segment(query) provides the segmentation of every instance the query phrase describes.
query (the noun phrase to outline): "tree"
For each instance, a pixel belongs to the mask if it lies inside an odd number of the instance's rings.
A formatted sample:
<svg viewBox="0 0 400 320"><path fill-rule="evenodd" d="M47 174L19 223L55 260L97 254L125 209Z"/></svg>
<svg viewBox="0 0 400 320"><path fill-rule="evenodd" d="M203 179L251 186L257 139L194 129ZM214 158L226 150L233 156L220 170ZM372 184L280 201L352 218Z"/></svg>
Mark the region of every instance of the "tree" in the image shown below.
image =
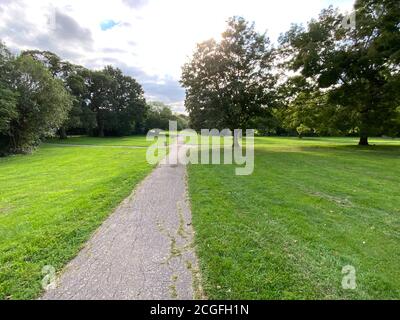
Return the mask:
<svg viewBox="0 0 400 320"><path fill-rule="evenodd" d="M100 71L94 71L90 72L88 90L88 95L89 107L96 116L96 134L101 138L106 134L111 135L127 135L138 132L142 132L144 128L144 121L147 108L142 87L136 80L131 77L123 75L121 70L109 66Z"/></svg>
<svg viewBox="0 0 400 320"><path fill-rule="evenodd" d="M250 24L240 17L235 17L228 20L228 27L222 36L222 40L218 43L214 40L209 40L198 45L191 61L185 64L183 68L181 83L186 89L185 105L190 117L191 124L194 129L213 128L245 129L253 117L259 115L267 105L272 105L274 99L273 95L276 78L272 73L273 61L273 51L266 35L257 33L254 28L254 24Z"/></svg>
<svg viewBox="0 0 400 320"><path fill-rule="evenodd" d="M88 76L88 70L81 66L75 65L63 60L53 52L36 50L27 50L22 52L22 56L28 56L41 63L48 69L54 78L62 81L65 87L73 97L73 105L65 122L58 131L58 133L61 139L67 139L67 131L73 131L82 130L87 131L93 127L93 121L94 117L86 103L87 91L86 81Z"/></svg>
<svg viewBox="0 0 400 320"><path fill-rule="evenodd" d="M169 130L169 121L177 121L177 129L180 130L186 129L188 126L188 120L187 116L180 114L175 114L171 111L170 107L162 102L157 101L153 101L148 103L148 109L146 123L146 129L149 130L156 129Z"/></svg>
<svg viewBox="0 0 400 320"><path fill-rule="evenodd" d="M96 126L96 114L89 108L88 101L89 92L88 85L88 81L90 72L86 68L79 66L74 66L72 71L66 79L66 85L73 98L73 105L69 113L68 118L59 132L61 138L65 138L67 133L78 134L91 132Z"/></svg>
<svg viewBox="0 0 400 320"><path fill-rule="evenodd" d="M120 69L107 66L103 72L114 80L115 86L111 86L114 90L112 93L112 102L108 120L106 123L106 129L111 132L117 135L128 135L137 132L142 132L144 128L144 123L147 106L144 96L144 92L140 84L132 77L124 75Z"/></svg>
<svg viewBox="0 0 400 320"><path fill-rule="evenodd" d="M39 142L41 138L52 134L65 120L72 103L71 97L64 87L61 81L53 78L49 72L42 64L27 56L20 56L16 58L12 58L10 71L5 77L3 73L2 82L7 84L7 88L2 88L2 97L0 102L2 114L0 137L3 152L24 152L29 150Z"/></svg>
<svg viewBox="0 0 400 320"><path fill-rule="evenodd" d="M277 109L276 115L283 127L291 133L296 133L300 138L306 134L319 135L343 135L349 133L349 128L351 128L355 118L354 114L350 113L341 106L330 102L327 94L309 84L303 76L293 76L280 86L279 91L280 106Z"/></svg>
<svg viewBox="0 0 400 320"><path fill-rule="evenodd" d="M18 114L16 106L17 96L16 94L7 88L0 87L0 134L7 134L10 129L10 124L13 120L17 118Z"/></svg>
<svg viewBox="0 0 400 320"><path fill-rule="evenodd" d="M179 114L179 113L175 115L177 123L177 129L179 130L183 130L189 128L189 118L188 116L184 114Z"/></svg>
<svg viewBox="0 0 400 320"><path fill-rule="evenodd" d="M4 44L0 42L0 154L4 152L8 145L8 141L7 137L9 136L11 127L11 122L18 117L17 104L16 106L17 98L17 94L12 89L11 85L11 81L13 70L13 62L14 58Z"/></svg>
<svg viewBox="0 0 400 320"><path fill-rule="evenodd" d="M298 88L293 97L293 102L290 107L297 111L306 103L310 112L314 111L319 115L320 127L324 126L326 131L338 129L358 132L360 138L359 145L368 145L368 137L375 134L385 134L395 131L400 95L399 61L400 57L400 34L399 30L400 2L391 0L357 0L355 4L356 22L356 28L347 28L343 26L344 16L331 7L322 11L318 19L310 21L306 29L298 25L294 25L287 33L280 38L280 45L281 59L285 60L287 68L300 74L309 88L307 94L301 94L302 87ZM346 119L342 128L338 128L338 121L332 121L332 117L326 116L333 112L335 119ZM314 99L325 95L326 103L322 105L313 103ZM303 100L303 104L296 103L299 99Z"/></svg>
<svg viewBox="0 0 400 320"><path fill-rule="evenodd" d="M256 130L256 134L262 136L278 135L287 134L287 131L283 128L282 123L281 116L279 112L280 110L276 108L272 108L272 109L259 116L252 118L249 124L250 127Z"/></svg>
<svg viewBox="0 0 400 320"><path fill-rule="evenodd" d="M111 92L115 90L116 84L114 80L108 75L101 71L94 71L90 72L88 89L89 93L88 100L89 98L89 106L91 110L96 116L96 135L100 137L104 137L104 130L105 126L106 116L109 111L111 107L112 100L112 96Z"/></svg>

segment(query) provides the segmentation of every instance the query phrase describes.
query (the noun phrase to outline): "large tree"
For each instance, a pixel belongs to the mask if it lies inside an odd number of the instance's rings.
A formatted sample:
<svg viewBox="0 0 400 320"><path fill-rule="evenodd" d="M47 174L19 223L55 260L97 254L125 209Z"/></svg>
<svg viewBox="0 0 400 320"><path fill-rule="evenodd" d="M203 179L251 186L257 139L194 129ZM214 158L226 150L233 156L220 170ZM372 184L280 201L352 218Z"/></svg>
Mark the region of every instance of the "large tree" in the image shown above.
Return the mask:
<svg viewBox="0 0 400 320"><path fill-rule="evenodd" d="M210 40L199 44L190 62L186 63L183 68L181 83L186 90L185 106L190 116L191 125L194 129L213 128L245 129L253 117L260 114L266 106L273 104L273 89L277 79L273 74L273 51L265 34L261 34L255 31L254 24L250 24L240 17L235 17L228 20L228 26L222 37L221 41Z"/></svg>
<svg viewBox="0 0 400 320"><path fill-rule="evenodd" d="M90 71L88 91L89 93L88 98L90 110L96 115L96 130L91 133L103 138L105 134L105 123L107 119L107 114L110 112L113 98L112 97L112 93L115 89L116 85L115 81L108 75L101 71Z"/></svg>
<svg viewBox="0 0 400 320"><path fill-rule="evenodd" d="M141 85L132 77L123 74L121 70L108 65L103 71L104 73L112 78L115 84L111 93L112 97L112 102L108 120L106 124L106 130L117 135L127 135L144 131L144 123L147 110L147 106L144 96L144 92Z"/></svg>
<svg viewBox="0 0 400 320"><path fill-rule="evenodd" d="M9 142L8 138L7 138L10 134L11 126L11 122L18 117L17 104L17 93L13 90L11 80L13 77L13 66L14 58L4 44L0 42L0 154L8 146Z"/></svg>
<svg viewBox="0 0 400 320"><path fill-rule="evenodd" d="M78 132L87 131L94 127L94 117L87 105L86 100L88 94L87 81L89 74L89 70L81 66L73 64L67 61L62 60L59 56L54 53L49 51L31 50L22 51L22 56L28 56L41 63L48 69L54 78L62 81L65 87L73 97L73 106L70 111L67 118L58 131L60 138L64 139L67 138L67 131Z"/></svg>
<svg viewBox="0 0 400 320"><path fill-rule="evenodd" d="M21 152L28 151L39 142L41 138L51 134L60 127L65 120L72 103L71 97L64 87L61 81L53 78L49 71L40 63L28 56L13 57L2 47L0 57L0 88L1 92L0 105L0 146L2 153L11 152Z"/></svg>
<svg viewBox="0 0 400 320"><path fill-rule="evenodd" d="M292 111L288 114L307 115L313 112L320 116L314 125L326 131L338 129L358 132L360 138L359 145L368 145L368 137L377 134L393 134L398 128L398 107L400 103L400 80L399 76L400 44L400 2L395 0L357 0L355 4L356 25L350 28L344 23L345 17L331 7L322 11L318 19L308 23L307 28L295 24L280 40L281 59L286 62L286 67L301 76L303 80L288 105ZM338 128L338 122L333 119L342 119L342 128ZM303 113L305 105L309 112ZM326 101L322 105L315 101Z"/></svg>
<svg viewBox="0 0 400 320"><path fill-rule="evenodd" d="M102 70L90 72L88 91L89 91L88 98L89 106L96 116L97 126L95 132L98 136L102 137L106 134L111 135L128 135L133 133L142 132L144 129L144 122L147 108L142 87L134 78L123 75L120 69L108 66Z"/></svg>
<svg viewBox="0 0 400 320"><path fill-rule="evenodd" d="M88 101L89 93L88 85L90 76L90 71L83 67L74 65L72 71L66 79L66 86L73 97L73 106L70 111L68 117L59 132L61 138L66 138L66 133L79 134L91 132L96 126L96 114L90 109Z"/></svg>

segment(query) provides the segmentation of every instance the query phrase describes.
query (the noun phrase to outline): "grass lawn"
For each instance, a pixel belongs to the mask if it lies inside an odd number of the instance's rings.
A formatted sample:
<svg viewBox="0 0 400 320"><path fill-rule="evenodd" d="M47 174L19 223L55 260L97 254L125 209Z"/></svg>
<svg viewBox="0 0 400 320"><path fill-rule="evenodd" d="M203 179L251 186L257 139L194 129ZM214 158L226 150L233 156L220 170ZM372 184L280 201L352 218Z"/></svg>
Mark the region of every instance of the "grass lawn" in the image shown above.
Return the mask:
<svg viewBox="0 0 400 320"><path fill-rule="evenodd" d="M85 145L112 146L129 146L146 147L151 145L156 141L146 141L146 136L140 135L135 136L120 137L108 137L100 138L96 137L80 136L71 136L67 139L63 139L55 138L49 139L45 142L53 144L62 144Z"/></svg>
<svg viewBox="0 0 400 320"><path fill-rule="evenodd" d="M235 176L233 165L189 165L189 185L197 247L205 290L209 298L223 299L400 299L400 140L370 139L377 146L365 147L356 146L357 139L347 138L318 138L310 139L284 138L256 138L255 165L254 173L249 176ZM355 266L357 288L353 290L342 290L342 268L347 265Z"/></svg>
<svg viewBox="0 0 400 320"><path fill-rule="evenodd" d="M36 298L41 291L42 267L51 264L58 271L75 256L84 243L101 223L124 198L130 194L135 185L153 169L146 161L146 149L91 147L62 147L43 144L34 154L12 156L0 159L0 299ZM120 139L101 139L101 144L130 145L145 145L145 138L133 137ZM85 143L95 144L97 139L89 138L73 139L65 140L65 143Z"/></svg>

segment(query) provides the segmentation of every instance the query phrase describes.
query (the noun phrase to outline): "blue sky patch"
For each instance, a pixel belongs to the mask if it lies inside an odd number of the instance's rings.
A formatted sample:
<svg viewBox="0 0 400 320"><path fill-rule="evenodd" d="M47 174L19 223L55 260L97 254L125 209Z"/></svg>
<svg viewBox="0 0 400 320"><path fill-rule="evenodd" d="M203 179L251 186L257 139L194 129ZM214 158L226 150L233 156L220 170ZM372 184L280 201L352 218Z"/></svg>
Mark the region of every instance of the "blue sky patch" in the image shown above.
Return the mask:
<svg viewBox="0 0 400 320"><path fill-rule="evenodd" d="M101 30L105 31L113 28L114 27L119 24L120 23L118 23L113 20L105 20L100 23Z"/></svg>

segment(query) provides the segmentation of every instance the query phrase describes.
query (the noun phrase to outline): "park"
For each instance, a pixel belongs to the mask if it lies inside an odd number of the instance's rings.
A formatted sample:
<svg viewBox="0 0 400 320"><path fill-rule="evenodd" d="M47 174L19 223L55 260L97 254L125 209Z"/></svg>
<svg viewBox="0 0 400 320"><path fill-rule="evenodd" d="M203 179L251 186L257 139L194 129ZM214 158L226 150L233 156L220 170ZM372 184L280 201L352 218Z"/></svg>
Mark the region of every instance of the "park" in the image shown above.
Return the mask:
<svg viewBox="0 0 400 320"><path fill-rule="evenodd" d="M400 4L396 1L355 0L356 25L342 25L348 16L332 6L325 7L305 24L291 24L274 43L250 21L240 16L228 17L220 37L196 43L191 56L182 64L179 84L184 90L184 110L174 112L172 104L152 99L146 93L148 83L122 65L110 63L100 68L80 64L46 48L23 47L16 52L8 37L0 46L0 300L377 300L400 300L400 75ZM153 313L183 315L184 308L156 305ZM54 23L72 19L67 13L56 11ZM207 312L219 312L216 305Z"/></svg>

